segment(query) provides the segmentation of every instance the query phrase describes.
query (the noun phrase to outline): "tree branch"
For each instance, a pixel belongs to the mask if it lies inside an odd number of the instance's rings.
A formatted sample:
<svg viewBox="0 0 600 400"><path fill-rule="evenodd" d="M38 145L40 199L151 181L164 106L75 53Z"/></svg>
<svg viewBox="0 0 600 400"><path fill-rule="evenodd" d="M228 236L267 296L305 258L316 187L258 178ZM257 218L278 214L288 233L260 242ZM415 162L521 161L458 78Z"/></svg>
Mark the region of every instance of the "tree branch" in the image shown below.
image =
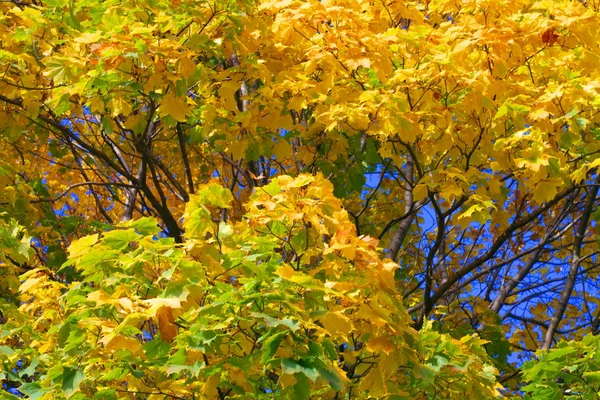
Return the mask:
<svg viewBox="0 0 600 400"><path fill-rule="evenodd" d="M183 132L183 125L178 122L176 128L179 144L180 149L182 156L186 178L187 180L188 190L191 195L195 193L194 189L194 185L191 171L190 164L187 153L186 144Z"/></svg>
<svg viewBox="0 0 600 400"><path fill-rule="evenodd" d="M594 186L588 195L575 237L573 245L573 251L568 276L556 309L548 325L548 329L545 334L541 348L543 350L549 349L554 339L554 336L562 319L573 290L578 272L581 262L581 256L582 244L595 203L596 198L600 186ZM596 183L600 183L600 175L597 176Z"/></svg>

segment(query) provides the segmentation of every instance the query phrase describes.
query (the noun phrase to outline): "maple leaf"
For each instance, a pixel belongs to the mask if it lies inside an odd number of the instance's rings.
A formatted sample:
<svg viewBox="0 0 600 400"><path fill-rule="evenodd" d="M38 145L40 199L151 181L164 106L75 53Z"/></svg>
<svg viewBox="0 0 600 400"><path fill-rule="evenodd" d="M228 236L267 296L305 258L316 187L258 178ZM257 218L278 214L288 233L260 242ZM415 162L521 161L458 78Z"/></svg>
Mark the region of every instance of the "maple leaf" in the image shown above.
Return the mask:
<svg viewBox="0 0 600 400"><path fill-rule="evenodd" d="M161 337L165 342L172 343L178 332L177 327L174 323L174 320L172 312L172 308L165 306L161 306L156 312L156 316Z"/></svg>
<svg viewBox="0 0 600 400"><path fill-rule="evenodd" d="M52 78L56 85L61 85L70 82L73 77L69 63L69 59L62 57L54 57L54 58L46 62L46 67L44 73L47 77Z"/></svg>
<svg viewBox="0 0 600 400"><path fill-rule="evenodd" d="M542 34L542 42L547 45L551 46L558 40L559 36L556 32L554 27L552 27L548 29Z"/></svg>
<svg viewBox="0 0 600 400"><path fill-rule="evenodd" d="M181 122L185 122L188 116L189 110L188 106L184 99L181 98L172 94L167 94L162 100L159 109L162 115L170 116L176 120Z"/></svg>
<svg viewBox="0 0 600 400"><path fill-rule="evenodd" d="M595 397L598 365L580 354L594 354L598 298L595 288L599 197L600 101L597 73L600 17L591 2L554 1L497 3L457 2L280 1L276 0L203 2L158 0L144 3L143 12L128 2L1 2L0 44L0 323L7 334L0 337L5 371L1 397L18 392L33 398L149 396L224 398L234 396L288 398L498 398L500 376L509 391L545 398L564 395L557 378L565 380L583 397ZM534 350L552 348L524 367L525 379L514 371Z"/></svg>

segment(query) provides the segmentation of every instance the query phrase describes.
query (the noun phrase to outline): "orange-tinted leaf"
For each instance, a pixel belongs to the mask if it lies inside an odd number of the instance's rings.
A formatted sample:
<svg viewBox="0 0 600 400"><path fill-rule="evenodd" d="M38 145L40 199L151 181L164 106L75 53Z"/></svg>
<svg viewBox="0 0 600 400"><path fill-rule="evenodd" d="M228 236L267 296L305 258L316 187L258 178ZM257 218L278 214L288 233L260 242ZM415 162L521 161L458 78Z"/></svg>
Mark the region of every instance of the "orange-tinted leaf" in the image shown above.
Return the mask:
<svg viewBox="0 0 600 400"><path fill-rule="evenodd" d="M555 29L556 28L552 27L548 29L542 34L542 42L548 46L552 46L557 40L559 36L556 34Z"/></svg>
<svg viewBox="0 0 600 400"><path fill-rule="evenodd" d="M163 340L169 343L172 343L178 332L177 327L174 323L174 320L172 312L172 308L166 306L162 306L157 310L156 315L158 321L158 325L161 336Z"/></svg>

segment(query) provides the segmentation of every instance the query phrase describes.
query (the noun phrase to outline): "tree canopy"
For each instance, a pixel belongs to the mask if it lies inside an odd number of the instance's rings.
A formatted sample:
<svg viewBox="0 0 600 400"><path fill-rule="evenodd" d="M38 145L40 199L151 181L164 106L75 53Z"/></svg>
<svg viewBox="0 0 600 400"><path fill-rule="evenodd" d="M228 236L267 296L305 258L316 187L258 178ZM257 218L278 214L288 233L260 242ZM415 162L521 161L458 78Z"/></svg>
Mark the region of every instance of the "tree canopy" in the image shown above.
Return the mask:
<svg viewBox="0 0 600 400"><path fill-rule="evenodd" d="M190 1L9 0L0 3L0 341L2 396L37 399L120 398L288 398L292 399L565 397L592 398L599 392L598 360L600 317L598 251L600 136L600 5L594 1L384 0L236 0Z"/></svg>

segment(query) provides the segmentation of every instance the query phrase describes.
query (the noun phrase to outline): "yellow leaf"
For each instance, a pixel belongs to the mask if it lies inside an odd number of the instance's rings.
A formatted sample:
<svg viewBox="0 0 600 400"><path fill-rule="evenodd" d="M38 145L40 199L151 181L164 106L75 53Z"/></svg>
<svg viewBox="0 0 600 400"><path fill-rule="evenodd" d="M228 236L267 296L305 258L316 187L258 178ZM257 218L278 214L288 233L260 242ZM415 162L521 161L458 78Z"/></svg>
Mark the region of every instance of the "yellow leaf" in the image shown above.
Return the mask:
<svg viewBox="0 0 600 400"><path fill-rule="evenodd" d="M442 188L440 194L444 199L451 200L459 197L463 194L463 190L457 185L453 182L448 180Z"/></svg>
<svg viewBox="0 0 600 400"><path fill-rule="evenodd" d="M130 299L126 298L120 298L119 300L118 298L118 303L121 307L123 311L127 312L131 312L133 309L133 303Z"/></svg>
<svg viewBox="0 0 600 400"><path fill-rule="evenodd" d="M100 96L94 96L90 101L90 111L93 113L102 113L104 110L104 102Z"/></svg>
<svg viewBox="0 0 600 400"><path fill-rule="evenodd" d="M352 331L353 327L352 321L340 312L328 312L325 316L320 319L322 323L324 328L328 331L334 336L341 335L345 337Z"/></svg>
<svg viewBox="0 0 600 400"><path fill-rule="evenodd" d="M177 298L155 298L151 299L145 300L145 303L151 305L152 309L156 310L162 306L164 306L175 309L177 308L181 308L181 300Z"/></svg>
<svg viewBox="0 0 600 400"><path fill-rule="evenodd" d="M289 102L288 107L291 109L296 110L300 110L305 108L307 104L306 98L302 96L296 96Z"/></svg>
<svg viewBox="0 0 600 400"><path fill-rule="evenodd" d="M98 305L110 304L114 304L115 300L115 299L106 294L103 290L99 290L88 294L87 299L87 300L95 302Z"/></svg>
<svg viewBox="0 0 600 400"><path fill-rule="evenodd" d="M313 176L308 174L302 174L292 181L288 186L288 187L293 188L299 188L307 185L311 183L315 180Z"/></svg>
<svg viewBox="0 0 600 400"><path fill-rule="evenodd" d="M63 57L54 57L45 62L46 68L43 74L53 80L55 84L60 85L67 83L73 78L73 74L70 67L70 62L67 58Z"/></svg>
<svg viewBox="0 0 600 400"><path fill-rule="evenodd" d="M374 101L375 97L379 95L379 90L370 90L368 91L364 91L360 94L359 98L359 102L362 103L366 103L364 102L370 103Z"/></svg>
<svg viewBox="0 0 600 400"><path fill-rule="evenodd" d="M205 398L210 399L214 399L219 397L218 390L217 390L219 383L219 378L217 375L213 375L208 378L206 382L203 386L201 393L204 397Z"/></svg>
<svg viewBox="0 0 600 400"><path fill-rule="evenodd" d="M282 278L289 280L294 277L297 273L291 266L286 264L286 265L278 267L276 271L276 274Z"/></svg>
<svg viewBox="0 0 600 400"><path fill-rule="evenodd" d="M574 183L578 184L586 178L588 169L586 165L584 165L573 172L572 172L570 176Z"/></svg>
<svg viewBox="0 0 600 400"><path fill-rule="evenodd" d="M119 96L114 98L108 103L108 107L112 110L111 115L114 117L121 115L128 115L132 112L132 107L129 101Z"/></svg>
<svg viewBox="0 0 600 400"><path fill-rule="evenodd" d="M41 344L37 350L40 354L44 354L54 349L55 347L55 342L51 340L47 340Z"/></svg>
<svg viewBox="0 0 600 400"><path fill-rule="evenodd" d="M455 55L465 50L469 47L472 42L472 40L471 39L467 39L460 42L455 46L453 50L453 54Z"/></svg>
<svg viewBox="0 0 600 400"><path fill-rule="evenodd" d="M387 391L386 389L384 380L378 367L375 367L363 378L360 380L359 391L363 393L368 391L369 397L376 397L385 395Z"/></svg>
<svg viewBox="0 0 600 400"><path fill-rule="evenodd" d="M178 72L187 79L195 72L196 65L191 59L186 56L184 56L179 59Z"/></svg>
<svg viewBox="0 0 600 400"><path fill-rule="evenodd" d="M99 238L98 234L93 234L74 241L71 244L68 249L69 254L71 258L78 258L85 254L89 251L92 246L98 242Z"/></svg>
<svg viewBox="0 0 600 400"><path fill-rule="evenodd" d="M176 120L180 122L185 122L187 119L187 115L189 111L188 105L182 98L174 96L173 94L169 93L162 100L161 105L159 109L162 115L168 115L172 117Z"/></svg>
<svg viewBox="0 0 600 400"><path fill-rule="evenodd" d="M150 76L144 85L144 90L148 92L154 91L158 90L160 94L161 91L162 83L163 82L165 78L163 74L156 72Z"/></svg>
<svg viewBox="0 0 600 400"><path fill-rule="evenodd" d="M289 386L291 386L295 384L297 380L296 379L293 374L282 374L279 379L279 383L281 383L282 387L285 388Z"/></svg>
<svg viewBox="0 0 600 400"><path fill-rule="evenodd" d="M380 372L384 379L387 380L396 376L397 376L398 367L404 362L401 357L401 353L395 345L393 352L381 354L379 360L379 364ZM401 393L396 392L397 395Z"/></svg>
<svg viewBox="0 0 600 400"><path fill-rule="evenodd" d="M561 183L560 179L541 180L535 187L533 193L533 197L536 202L541 203L549 201L553 199L557 195L558 191L558 187Z"/></svg>
<svg viewBox="0 0 600 400"><path fill-rule="evenodd" d="M587 165L587 169L590 170L599 166L600 166L600 158L596 158L596 159L591 162L591 163Z"/></svg>
<svg viewBox="0 0 600 400"><path fill-rule="evenodd" d="M158 321L158 325L161 337L165 342L172 343L178 332L177 327L174 323L174 319L172 313L172 308L164 306L157 310L156 315Z"/></svg>
<svg viewBox="0 0 600 400"><path fill-rule="evenodd" d="M233 385L236 385L244 387L248 387L249 390L247 379L247 371L239 368L233 368L229 373L229 378Z"/></svg>
<svg viewBox="0 0 600 400"><path fill-rule="evenodd" d="M379 352L383 351L383 352L388 354L396 350L396 346L386 337L382 336L378 337L372 339L367 342L367 348L371 351L375 352Z"/></svg>
<svg viewBox="0 0 600 400"><path fill-rule="evenodd" d="M426 185L422 184L418 184L413 188L412 192L414 201L420 201L426 198L428 194L428 189Z"/></svg>
<svg viewBox="0 0 600 400"><path fill-rule="evenodd" d="M20 285L19 291L23 293L27 292L28 290L35 286L43 280L45 279L45 276L39 276L41 277L32 278L28 279Z"/></svg>
<svg viewBox="0 0 600 400"><path fill-rule="evenodd" d="M141 345L139 341L133 338L122 335L115 336L109 341L105 345L105 349L108 351L118 351L124 349L130 350L132 354L138 354L141 350Z"/></svg>
<svg viewBox="0 0 600 400"><path fill-rule="evenodd" d="M143 114L139 113L139 114L128 117L124 125L127 129L131 129L135 132L139 132L143 131L143 127L145 126L146 122L145 118Z"/></svg>
<svg viewBox="0 0 600 400"><path fill-rule="evenodd" d="M87 44L92 43L94 43L100 40L102 36L100 31L95 31L97 32L86 32L74 39L75 42Z"/></svg>
<svg viewBox="0 0 600 400"><path fill-rule="evenodd" d="M290 145L285 139L281 138L274 144L273 150L272 150L274 155L276 156L278 160L285 160L292 156L292 149Z"/></svg>

